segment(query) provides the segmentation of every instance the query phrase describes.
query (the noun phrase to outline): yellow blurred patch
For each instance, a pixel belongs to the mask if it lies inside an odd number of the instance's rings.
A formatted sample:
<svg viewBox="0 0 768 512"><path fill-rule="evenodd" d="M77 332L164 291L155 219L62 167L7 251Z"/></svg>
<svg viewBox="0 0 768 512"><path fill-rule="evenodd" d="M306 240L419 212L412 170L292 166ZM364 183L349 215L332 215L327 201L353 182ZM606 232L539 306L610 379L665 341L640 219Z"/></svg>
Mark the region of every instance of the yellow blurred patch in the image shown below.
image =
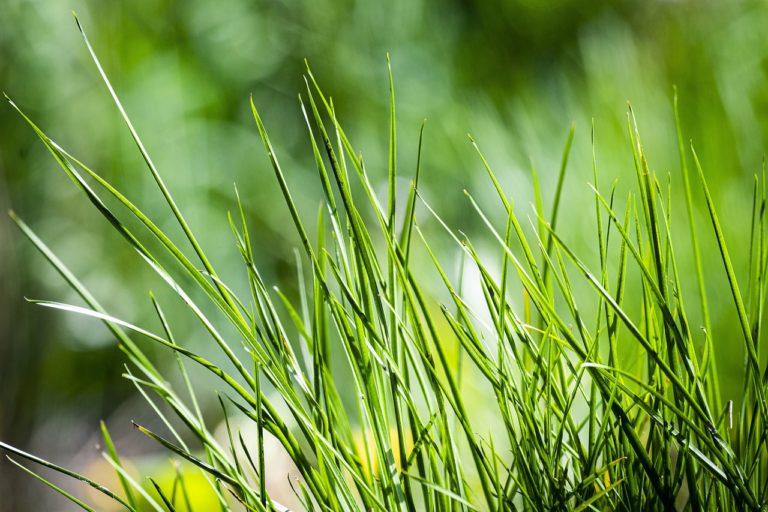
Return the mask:
<svg viewBox="0 0 768 512"><path fill-rule="evenodd" d="M380 474L380 463L377 450L375 437L372 431L368 429L364 433L360 430L353 431L353 440L355 450L363 465L366 476L370 477L369 463L374 475L377 476ZM400 466L400 444L398 440L398 430L393 426L389 431L389 440L392 452L393 461L397 469L402 469ZM407 431L404 443L407 454L413 447L413 439Z"/></svg>

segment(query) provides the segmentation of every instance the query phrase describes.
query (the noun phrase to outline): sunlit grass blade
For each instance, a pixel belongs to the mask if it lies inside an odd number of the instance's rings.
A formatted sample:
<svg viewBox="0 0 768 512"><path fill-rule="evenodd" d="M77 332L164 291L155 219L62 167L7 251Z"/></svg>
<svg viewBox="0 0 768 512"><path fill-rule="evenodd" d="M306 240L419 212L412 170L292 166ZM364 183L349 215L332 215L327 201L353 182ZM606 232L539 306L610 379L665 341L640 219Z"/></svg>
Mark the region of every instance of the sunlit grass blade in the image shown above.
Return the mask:
<svg viewBox="0 0 768 512"><path fill-rule="evenodd" d="M107 452L112 461L117 465L121 465L120 459L110 435L104 422L102 421L100 425L101 430ZM133 508L137 508L137 503L130 485L129 484L122 474L118 473L121 484L125 493L126 499Z"/></svg>

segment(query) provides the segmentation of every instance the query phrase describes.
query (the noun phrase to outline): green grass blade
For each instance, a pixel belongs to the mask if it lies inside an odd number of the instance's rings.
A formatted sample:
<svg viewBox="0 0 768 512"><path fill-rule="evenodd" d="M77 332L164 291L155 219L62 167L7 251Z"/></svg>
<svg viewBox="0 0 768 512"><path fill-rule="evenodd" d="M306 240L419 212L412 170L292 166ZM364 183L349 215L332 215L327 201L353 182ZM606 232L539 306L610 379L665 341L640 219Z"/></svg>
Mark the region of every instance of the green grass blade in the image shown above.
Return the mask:
<svg viewBox="0 0 768 512"><path fill-rule="evenodd" d="M88 512L97 512L92 508L79 499L63 489L57 486L45 478L21 464L9 456L5 456L9 461L21 469L25 472L46 485L72 502L82 509Z"/></svg>

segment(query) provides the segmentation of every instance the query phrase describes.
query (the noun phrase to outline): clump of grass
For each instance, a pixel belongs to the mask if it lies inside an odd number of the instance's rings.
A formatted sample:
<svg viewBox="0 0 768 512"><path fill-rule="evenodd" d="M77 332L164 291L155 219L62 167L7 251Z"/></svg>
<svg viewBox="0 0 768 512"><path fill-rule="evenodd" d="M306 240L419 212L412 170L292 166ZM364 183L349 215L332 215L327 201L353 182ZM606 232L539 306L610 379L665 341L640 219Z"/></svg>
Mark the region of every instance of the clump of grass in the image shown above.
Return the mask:
<svg viewBox="0 0 768 512"><path fill-rule="evenodd" d="M14 104L70 180L185 305L218 348L218 359L201 357L173 336L173 323L154 296L150 297L163 330L159 334L112 316L18 216L10 214L26 236L81 297L85 306L36 301L40 305L93 317L111 329L128 361L126 373L168 428L163 435L137 424L136 429L202 472L222 509L284 510L266 487L265 434L275 436L301 475L289 483L306 510L742 510L768 507L766 369L760 349L768 256L764 180L755 185L751 223L750 278L743 292L738 283L718 217L695 150L686 148L678 121L680 159L688 216L692 218L695 182L701 187L735 308L734 337L742 338L747 354L739 409L721 400L698 237L693 221L689 224L704 332L691 325L670 229L670 198L652 172L630 111L628 131L637 184L621 206L614 189L603 191L593 159L595 238L600 263L593 270L561 237L556 226L574 129L565 145L551 212L545 212L538 185L533 235L527 234L512 202L477 145L471 140L498 195L498 205L479 204L468 191L467 202L497 244L498 262L481 257L470 239L452 230L419 195L421 139L409 194L397 196L396 178L404 173L398 162L394 87L390 78L390 118L387 198L379 201L364 162L337 120L333 104L322 92L309 68L301 106L324 200L311 230L301 216L256 105L251 102L256 125L300 243L311 278L296 277L302 292L297 303L265 283L254 263L254 248L241 201L229 220L251 294L241 298L219 277L158 172L85 37L86 44L121 115L193 253L191 257L131 200L51 139ZM83 481L128 510L193 510L180 472L170 491L151 478L138 482L122 462L103 423L104 457L116 469L122 490L110 490L87 478L1 442L17 464L86 511L94 508L17 461L22 458ZM477 272L485 304L470 305L419 227L417 208L441 226ZM226 443L217 441L198 404L199 393L186 370L191 362L216 376L227 427ZM489 393L496 425L477 424L462 385L469 374ZM187 400L170 383L171 377L145 354L145 344L160 345L177 363ZM253 447L230 425L233 414L246 417L259 435ZM144 227L133 231L107 203L116 201ZM637 364L626 365L621 353L631 347L641 355ZM432 275L414 264L417 251L433 264ZM442 285L450 304L438 304L432 293ZM501 209L506 222L497 226L491 221L491 209ZM640 282L636 297L626 298L631 279ZM236 335L225 335L216 327L223 319ZM192 297L201 293L213 308L197 304Z"/></svg>

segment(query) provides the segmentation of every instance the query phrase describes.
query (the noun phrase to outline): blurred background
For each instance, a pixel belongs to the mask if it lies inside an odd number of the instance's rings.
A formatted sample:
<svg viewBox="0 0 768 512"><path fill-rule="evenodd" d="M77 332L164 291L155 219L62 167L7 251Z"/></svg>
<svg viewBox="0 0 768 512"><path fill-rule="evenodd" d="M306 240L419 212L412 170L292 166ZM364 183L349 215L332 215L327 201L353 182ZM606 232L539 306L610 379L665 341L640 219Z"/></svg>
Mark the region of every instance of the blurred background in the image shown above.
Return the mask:
<svg viewBox="0 0 768 512"><path fill-rule="evenodd" d="M627 100L632 104L652 168L679 191L680 175L671 104L673 84L678 87L685 137L693 139L726 224L728 240L735 248L747 246L753 175L760 172L768 130L768 2L725 0L575 0L486 2L482 0L186 0L80 1L3 0L0 12L0 87L57 142L103 175L144 208L163 228L179 234L87 53L70 11L75 9L140 135L220 274L231 282L243 277L225 214L235 208L233 182L244 200L264 280L291 291L296 285L292 250L298 243L255 129L247 98L253 94L298 201L312 219L320 197L297 95L302 92L305 57L325 92L333 97L342 123L374 175L383 179L387 161L388 95L386 52L391 53L397 99L400 166L404 190L413 171L420 123L426 117L422 194L452 226L472 234L478 227L462 189L495 205L494 192L466 135L471 132L520 209L533 202L530 167L539 170L545 202L551 200L562 148L572 121L577 128L560 228L575 242L588 247L595 234L591 216L571 213L592 205L590 130L594 118L602 190L618 177L620 191L635 183L626 128ZM135 390L122 376L124 360L106 329L94 321L32 306L23 297L79 303L77 298L4 214L0 221L0 439L52 460L107 477L107 468L95 466L98 422L104 418L122 449L139 463L151 464L152 452L131 431L130 418L153 421ZM0 106L0 210L14 209L85 283L113 314L142 325L157 326L147 292L163 287L69 182L23 120L5 103ZM60 500L4 460L0 462L0 511L68 509ZM743 356L729 338L731 309L712 307L720 368L735 379L724 383L724 394L738 392ZM725 288L705 215L696 220L705 236L705 261L715 277L708 284L714 301ZM685 261L688 245L683 203L678 196L673 229L681 233L677 254ZM196 324L179 322L176 335L195 341ZM736 251L735 264L746 280L746 256ZM694 276L688 276L690 304L696 304ZM214 421L218 413L215 397L206 407Z"/></svg>

